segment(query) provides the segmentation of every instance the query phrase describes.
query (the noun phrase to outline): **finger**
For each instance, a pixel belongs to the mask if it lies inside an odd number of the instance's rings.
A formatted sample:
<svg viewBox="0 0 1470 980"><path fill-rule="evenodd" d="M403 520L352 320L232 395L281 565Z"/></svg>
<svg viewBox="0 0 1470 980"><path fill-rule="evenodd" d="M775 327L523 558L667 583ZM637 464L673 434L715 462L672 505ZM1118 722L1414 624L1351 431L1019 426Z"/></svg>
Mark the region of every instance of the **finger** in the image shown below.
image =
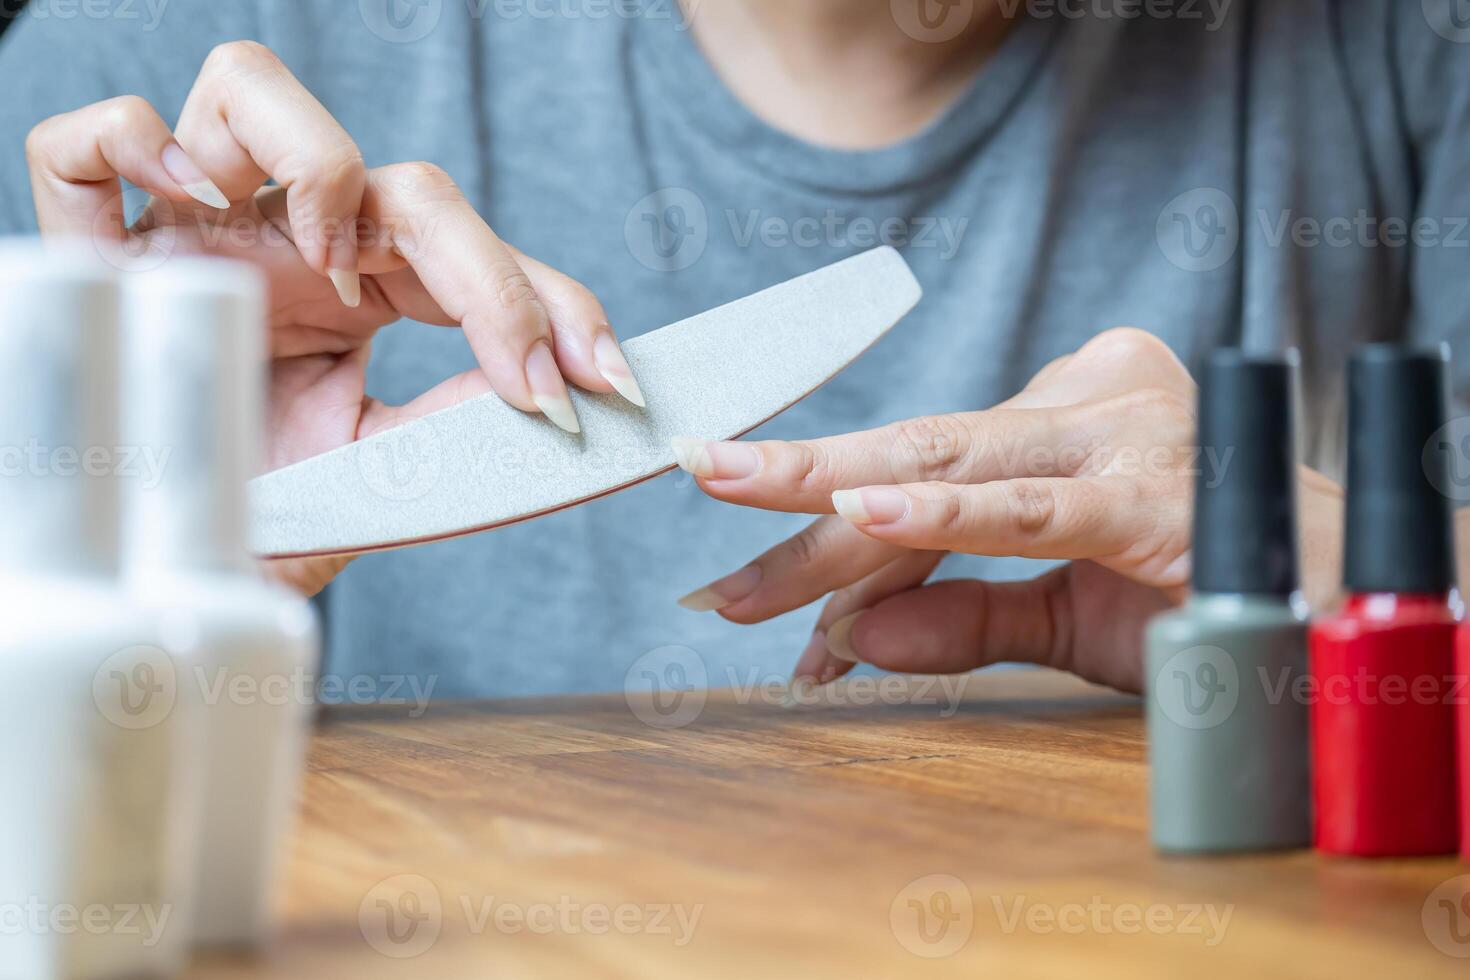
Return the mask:
<svg viewBox="0 0 1470 980"><path fill-rule="evenodd" d="M123 96L50 118L37 126L27 138L26 151L40 230L47 235L99 235L118 242L127 234L119 177L154 195L175 202L198 201L219 206L225 203L220 193L176 141L167 124L148 102L135 96Z"/></svg>
<svg viewBox="0 0 1470 980"><path fill-rule="evenodd" d="M848 586L904 554L908 549L873 539L837 517L822 517L794 536L772 548L741 569L683 597L678 603L691 611L715 611L728 620L744 624L757 623L808 604L836 589Z"/></svg>
<svg viewBox="0 0 1470 980"><path fill-rule="evenodd" d="M849 586L834 593L825 605L814 629L812 639L793 670L793 696L801 696L807 684L826 684L848 672L854 665L853 661L833 656L828 645L828 636L834 625L865 609L872 607L888 597L919 586L931 575L943 557L940 552L909 552Z"/></svg>
<svg viewBox="0 0 1470 980"><path fill-rule="evenodd" d="M1118 327L1097 334L1073 354L1051 362L1028 383L1025 389L1007 404L1017 408L1059 407L1115 397L1144 388L1160 388L1173 392L1192 404L1194 400L1194 383L1187 369L1168 345L1156 336L1138 328Z"/></svg>
<svg viewBox="0 0 1470 980"><path fill-rule="evenodd" d="M1168 575L1187 576L1189 498L1174 481L1143 478L1010 479L967 487L940 483L864 488L834 493L834 507L856 527L879 540L915 548L946 549L980 555L1099 560L1103 564L1125 563L1138 568L1151 585L1178 584L1159 581Z"/></svg>
<svg viewBox="0 0 1470 980"><path fill-rule="evenodd" d="M646 407L646 401L630 366L625 358L602 304L588 288L565 274L511 247L507 246L541 298L549 316L557 361L566 376L580 387L591 391L616 392L638 407Z"/></svg>
<svg viewBox="0 0 1470 980"><path fill-rule="evenodd" d="M945 581L900 592L834 624L826 633L832 655L852 663L866 663L888 671L925 674L962 672L998 662L1025 662L1052 666L1061 662L1069 630L1066 569L1059 569L1030 582L990 583L968 580Z"/></svg>
<svg viewBox="0 0 1470 980"><path fill-rule="evenodd" d="M345 305L353 308L360 300L357 224L367 174L360 150L345 130L269 49L253 42L238 41L213 49L186 101L177 128L178 139L230 202L246 201L270 179L285 189L293 243L310 268L331 279Z"/></svg>
<svg viewBox="0 0 1470 980"><path fill-rule="evenodd" d="M677 438L673 445L681 467L699 478L701 489L720 500L765 509L819 514L832 512L831 495L836 490L868 485L944 480L971 483L1023 475L1071 475L1087 461L1088 432L1095 415L1068 411L1017 411L997 409L983 412L932 416L907 420L868 431L809 441L715 442Z"/></svg>
<svg viewBox="0 0 1470 980"><path fill-rule="evenodd" d="M575 433L581 429L557 362L549 318L541 298L507 247L477 213L445 171L429 163L403 163L371 170L362 201L361 224L373 232L363 242L360 265L370 275L369 304L383 303L398 315L431 324L459 325L466 334L484 381L461 374L402 407L394 414L418 417L489 391L523 411L542 412L563 429ZM264 214L271 216L280 205L279 195L266 192L256 198ZM373 424L386 421L379 406Z"/></svg>

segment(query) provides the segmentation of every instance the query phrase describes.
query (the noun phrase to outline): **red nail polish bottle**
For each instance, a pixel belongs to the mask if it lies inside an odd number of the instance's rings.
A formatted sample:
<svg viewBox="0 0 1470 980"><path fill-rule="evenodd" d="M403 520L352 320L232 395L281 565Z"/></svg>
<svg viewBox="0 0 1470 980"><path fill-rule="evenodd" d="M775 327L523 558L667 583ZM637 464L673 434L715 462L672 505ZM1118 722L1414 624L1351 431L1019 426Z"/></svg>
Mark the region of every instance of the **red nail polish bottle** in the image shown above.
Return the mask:
<svg viewBox="0 0 1470 980"><path fill-rule="evenodd" d="M1459 833L1455 762L1455 635L1459 603L1454 587L1451 504L1431 468L1443 465L1442 457L1423 450L1447 416L1445 355L1379 345L1363 348L1350 362L1345 586L1350 596L1340 612L1313 625L1310 638L1311 712L1315 840L1318 850L1337 855L1402 856L1454 853Z"/></svg>
<svg viewBox="0 0 1470 980"><path fill-rule="evenodd" d="M1455 723L1460 734L1460 833L1460 857L1470 862L1470 630L1461 625L1455 655L1455 670L1460 678L1460 695L1455 703L1455 713L1458 717Z"/></svg>
<svg viewBox="0 0 1470 980"><path fill-rule="evenodd" d="M1460 827L1460 855L1465 860L1470 861L1470 626L1462 626L1457 633L1457 678L1459 685L1456 702L1458 745Z"/></svg>

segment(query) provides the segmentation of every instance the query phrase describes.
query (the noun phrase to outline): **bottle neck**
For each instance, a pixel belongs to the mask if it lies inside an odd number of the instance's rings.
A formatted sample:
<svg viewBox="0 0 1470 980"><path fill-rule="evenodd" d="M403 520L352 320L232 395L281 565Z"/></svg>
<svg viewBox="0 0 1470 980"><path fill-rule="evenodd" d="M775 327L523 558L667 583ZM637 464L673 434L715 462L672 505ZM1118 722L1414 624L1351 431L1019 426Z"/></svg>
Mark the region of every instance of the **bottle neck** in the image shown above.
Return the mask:
<svg viewBox="0 0 1470 980"><path fill-rule="evenodd" d="M120 567L118 490L114 476L101 469L86 473L84 460L75 461L72 448L32 445L0 445L0 515L5 515L5 531L0 536L0 565L12 572L107 577L115 577ZM91 454L95 464L102 457L97 453Z"/></svg>

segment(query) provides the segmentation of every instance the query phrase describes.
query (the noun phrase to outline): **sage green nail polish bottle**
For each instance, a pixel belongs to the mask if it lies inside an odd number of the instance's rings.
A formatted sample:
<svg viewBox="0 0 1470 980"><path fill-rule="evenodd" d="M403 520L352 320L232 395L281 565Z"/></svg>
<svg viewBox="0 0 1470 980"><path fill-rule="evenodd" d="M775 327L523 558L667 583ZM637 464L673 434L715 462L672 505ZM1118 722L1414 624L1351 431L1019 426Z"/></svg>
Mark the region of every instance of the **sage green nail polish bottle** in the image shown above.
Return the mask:
<svg viewBox="0 0 1470 980"><path fill-rule="evenodd" d="M1307 625L1305 607L1297 591L1292 359L1249 357L1234 349L1212 354L1201 377L1199 412L1200 455L1196 480L1192 594L1183 607L1155 617L1146 631L1145 682L1150 764L1152 840L1161 851L1185 853L1240 852L1309 846L1311 831L1308 713L1305 695Z"/></svg>

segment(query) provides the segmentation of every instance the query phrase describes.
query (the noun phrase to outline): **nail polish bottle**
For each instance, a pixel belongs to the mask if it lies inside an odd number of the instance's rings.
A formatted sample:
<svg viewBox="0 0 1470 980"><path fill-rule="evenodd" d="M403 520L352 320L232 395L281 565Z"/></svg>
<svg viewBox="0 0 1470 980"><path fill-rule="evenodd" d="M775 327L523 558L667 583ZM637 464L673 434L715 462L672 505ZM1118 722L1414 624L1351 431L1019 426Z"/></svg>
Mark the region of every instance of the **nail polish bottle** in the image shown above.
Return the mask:
<svg viewBox="0 0 1470 980"><path fill-rule="evenodd" d="M1306 614L1298 590L1293 424L1293 359L1248 357L1238 350L1220 350L1211 355L1200 378L1198 426L1201 454L1196 478L1192 594L1181 608L1156 616L1146 631L1145 680L1150 762L1152 840L1159 850L1178 853L1235 852L1304 847L1310 842L1310 789L1306 706L1300 688L1306 672Z"/></svg>
<svg viewBox="0 0 1470 980"><path fill-rule="evenodd" d="M1456 715L1458 779L1459 783L1460 853L1462 860L1470 861L1470 628L1463 624L1457 630L1456 684L1459 686L1454 699Z"/></svg>
<svg viewBox="0 0 1470 980"><path fill-rule="evenodd" d="M1348 597L1340 611L1315 623L1311 633L1312 721L1316 847L1325 853L1362 856L1407 856L1452 853L1457 845L1453 692L1454 636L1457 619L1450 500L1435 487L1444 485L1443 456L1424 450L1448 413L1445 354L1377 345L1363 348L1350 360L1344 581Z"/></svg>
<svg viewBox="0 0 1470 980"><path fill-rule="evenodd" d="M203 720L204 790L193 901L194 942L205 946L255 947L269 938L272 906L303 766L318 653L317 627L311 607L298 593L264 579L246 550L247 482L260 464L265 390L265 286L252 266L222 260L178 259L128 280L125 290L126 363L125 436L154 464L126 483L125 567L130 586L146 604L190 623L190 667L180 695L198 701Z"/></svg>
<svg viewBox="0 0 1470 980"><path fill-rule="evenodd" d="M117 438L119 326L117 280L89 245L49 245L18 239L0 243L0 596L5 612L0 627L0 738L5 746L5 802L0 807L0 901L7 911L0 932L0 975L37 980L171 975L182 968L188 937L180 914L187 880L189 816L198 791L193 718L175 696L175 659L162 625L128 597L120 582L118 473L129 461Z"/></svg>

